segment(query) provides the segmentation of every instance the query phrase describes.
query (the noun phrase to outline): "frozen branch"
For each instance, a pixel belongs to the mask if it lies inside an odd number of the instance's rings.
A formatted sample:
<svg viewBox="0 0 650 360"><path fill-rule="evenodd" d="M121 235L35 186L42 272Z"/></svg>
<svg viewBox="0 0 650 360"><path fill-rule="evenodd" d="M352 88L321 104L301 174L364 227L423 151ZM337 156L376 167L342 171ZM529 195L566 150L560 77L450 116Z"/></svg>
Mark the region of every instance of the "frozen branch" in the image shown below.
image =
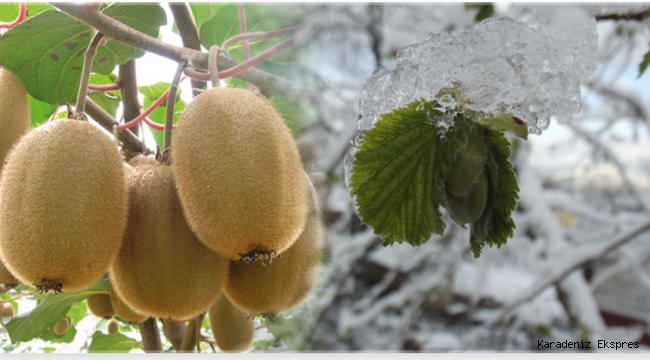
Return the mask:
<svg viewBox="0 0 650 360"><path fill-rule="evenodd" d="M636 13L624 14L608 14L594 16L597 21L615 20L618 21L626 20L643 21L650 13L650 9L640 12Z"/></svg>

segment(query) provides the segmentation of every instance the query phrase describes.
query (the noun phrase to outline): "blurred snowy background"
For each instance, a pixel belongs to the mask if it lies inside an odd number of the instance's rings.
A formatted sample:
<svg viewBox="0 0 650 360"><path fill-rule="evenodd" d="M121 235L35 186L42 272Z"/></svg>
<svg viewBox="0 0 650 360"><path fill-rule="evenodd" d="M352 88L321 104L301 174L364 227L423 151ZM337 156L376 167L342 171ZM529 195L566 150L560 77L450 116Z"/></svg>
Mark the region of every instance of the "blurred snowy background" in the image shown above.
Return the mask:
<svg viewBox="0 0 650 360"><path fill-rule="evenodd" d="M426 351L471 350L537 350L539 341L592 341L592 351L609 351L597 348L597 340L639 342L639 347L628 351L650 350L650 231L647 231L650 207L650 148L648 144L650 113L650 74L639 77L639 65L648 49L650 37L649 20L597 20L597 49L558 40L553 49L561 61L573 47L597 64L597 70L580 84L581 110L575 115L563 113L565 124L559 125L555 117L525 142L513 138L513 162L521 189L519 205L513 216L517 227L514 237L501 249L487 248L478 260L469 252L468 231L449 221L444 236L434 236L425 244L416 248L406 244L384 247L370 229L360 223L344 181L343 160L357 134L360 94L366 80L379 67L393 71L398 48L425 41L429 33L472 31L477 25L475 17L479 9L466 9L463 4L375 4L343 5L330 4L313 7L328 25L311 39L304 52L314 82L323 90L322 118L296 135L312 171L320 173L317 182L327 227L328 250L319 288L303 310L310 324L308 333L292 347L298 349L353 351L358 350ZM535 7L503 3L494 5L494 18L511 17L536 27L542 14L551 19L575 10L566 5L550 4ZM589 15L638 14L650 7L650 3L621 6L603 4L579 7Z"/></svg>

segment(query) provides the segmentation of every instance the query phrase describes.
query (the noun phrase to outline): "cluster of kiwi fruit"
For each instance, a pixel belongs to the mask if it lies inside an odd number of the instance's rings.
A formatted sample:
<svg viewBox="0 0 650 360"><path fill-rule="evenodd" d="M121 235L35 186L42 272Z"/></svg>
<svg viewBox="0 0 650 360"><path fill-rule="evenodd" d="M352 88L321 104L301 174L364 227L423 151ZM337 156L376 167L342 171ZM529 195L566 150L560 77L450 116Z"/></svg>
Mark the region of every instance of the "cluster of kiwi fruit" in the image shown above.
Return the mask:
<svg viewBox="0 0 650 360"><path fill-rule="evenodd" d="M0 69L0 84L14 81L11 86L0 86L0 136L8 136L3 124L25 122L26 126L12 139L0 139L8 154L0 175L0 258L8 270L1 281L9 281L7 275L21 283L32 284L42 291L76 291L84 289L101 279L109 269L111 294L94 294L87 299L89 310L97 316L109 318L116 315L127 322L139 323L150 317L189 319L210 310L211 323L220 348L227 351L242 351L250 346L254 332L252 314L275 314L293 308L303 301L313 288L317 275L323 234L317 197L309 178L303 170L295 143L281 117L267 100L247 90L230 88L215 88L202 92L184 110L176 132L173 148L153 156L140 155L125 163L114 142L100 130L86 121L67 119L49 121L28 133L29 117L27 96L22 85L10 72ZM106 325L109 333L117 332L119 325L113 319ZM10 87L9 98L2 91Z"/></svg>

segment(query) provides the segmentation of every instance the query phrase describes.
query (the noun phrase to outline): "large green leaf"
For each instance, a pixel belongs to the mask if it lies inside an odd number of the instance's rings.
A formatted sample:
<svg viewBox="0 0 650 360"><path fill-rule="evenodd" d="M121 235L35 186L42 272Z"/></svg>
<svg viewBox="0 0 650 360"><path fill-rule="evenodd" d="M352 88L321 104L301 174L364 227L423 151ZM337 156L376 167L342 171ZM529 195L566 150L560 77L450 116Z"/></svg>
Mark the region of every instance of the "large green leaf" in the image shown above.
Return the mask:
<svg viewBox="0 0 650 360"><path fill-rule="evenodd" d="M13 22L18 17L19 11L19 3L9 2L5 3L0 3L0 22ZM54 8L46 3L27 2L26 5L26 12L27 10L26 19L27 19L38 14L43 11L52 9Z"/></svg>
<svg viewBox="0 0 650 360"><path fill-rule="evenodd" d="M432 233L441 234L445 226L437 205L432 203L433 166L436 153L436 141L439 137L437 123L430 120L429 113L436 113L431 102L416 101L404 107L383 115L371 130L366 132L354 156L354 164L351 172L350 187L356 201L360 218L374 229L375 233L383 237L386 244L406 242L417 246L427 241Z"/></svg>
<svg viewBox="0 0 650 360"><path fill-rule="evenodd" d="M30 108L31 124L32 127L36 127L41 124L47 121L49 118L56 110L58 106L54 104L51 104L37 100L30 95L28 95L29 104Z"/></svg>
<svg viewBox="0 0 650 360"><path fill-rule="evenodd" d="M157 39L159 32L159 27L166 24L167 21L165 12L160 5L154 3L148 4L115 3L102 10L102 13L115 19L126 25ZM113 40L109 40L105 45L98 48L97 53L93 61L93 72L104 74L108 74L113 71L116 65L124 64L132 59L138 58L143 56L145 52Z"/></svg>
<svg viewBox="0 0 650 360"><path fill-rule="evenodd" d="M301 6L291 5L244 4L248 32L255 32L276 30L299 24L303 18L303 10ZM225 40L236 35L240 34L238 12L236 4L230 3L220 7L217 12L211 19L204 23L200 30L201 43L208 49L213 45L222 46ZM262 39L249 40L249 48L252 57L280 42L291 35ZM294 52L288 49L272 57L268 61L286 63L294 61ZM241 42L230 47L230 56L242 62Z"/></svg>
<svg viewBox="0 0 650 360"><path fill-rule="evenodd" d="M18 76L30 95L39 100L52 104L74 103L77 94L83 62L83 54L89 42L92 31L90 27L57 10L47 10L39 14L7 31L0 39L0 63Z"/></svg>
<svg viewBox="0 0 650 360"><path fill-rule="evenodd" d="M294 351L305 350L308 345L305 343L307 335L311 333L309 322L305 319L294 316L294 317L288 319L279 317L271 324L269 324L268 329L271 334L278 339L282 339L289 348L289 349Z"/></svg>
<svg viewBox="0 0 650 360"><path fill-rule="evenodd" d="M132 349L139 347L137 341L120 333L108 335L103 334L101 331L96 331L92 337L91 343L88 349L89 352L107 352L128 353Z"/></svg>
<svg viewBox="0 0 650 360"><path fill-rule="evenodd" d="M74 303L85 300L88 296L99 293L109 293L109 281L99 281L86 290L78 292L65 292L55 295L50 293L46 296L44 301L31 311L27 313L12 317L10 321L5 326L13 343L21 341L28 341L36 337L41 335L59 319L67 314Z"/></svg>

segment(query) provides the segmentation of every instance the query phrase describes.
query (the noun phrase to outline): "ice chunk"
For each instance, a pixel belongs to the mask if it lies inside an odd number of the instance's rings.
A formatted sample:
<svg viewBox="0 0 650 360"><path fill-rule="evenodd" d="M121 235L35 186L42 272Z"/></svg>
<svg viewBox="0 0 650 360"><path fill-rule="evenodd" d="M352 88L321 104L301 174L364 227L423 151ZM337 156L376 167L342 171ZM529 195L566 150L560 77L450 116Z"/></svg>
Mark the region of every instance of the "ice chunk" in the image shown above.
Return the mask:
<svg viewBox="0 0 650 360"><path fill-rule="evenodd" d="M444 87L458 86L469 101L468 108L490 118L506 112L525 120L531 133L539 134L548 127L551 117L555 117L561 122L567 121L581 109L580 85L596 68L597 40L595 19L591 17L581 8L569 6L529 6L515 9L515 16L529 22L517 21L510 18L488 19L479 24L472 30L464 33L450 32L429 35L424 42L402 48L397 53L395 70L377 69L367 80L361 93L359 103L361 115L358 124L360 132L370 129L382 114L421 98L430 100Z"/></svg>

